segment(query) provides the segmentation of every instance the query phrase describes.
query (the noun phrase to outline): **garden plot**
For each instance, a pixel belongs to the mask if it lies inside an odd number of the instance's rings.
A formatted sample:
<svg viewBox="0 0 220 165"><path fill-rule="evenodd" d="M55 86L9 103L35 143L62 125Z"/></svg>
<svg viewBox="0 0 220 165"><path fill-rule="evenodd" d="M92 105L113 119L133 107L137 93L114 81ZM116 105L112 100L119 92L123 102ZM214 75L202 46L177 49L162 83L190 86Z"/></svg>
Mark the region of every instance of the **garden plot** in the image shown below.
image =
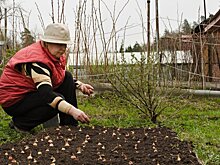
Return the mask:
<svg viewBox="0 0 220 165"><path fill-rule="evenodd" d="M174 132L167 128L123 128L124 129L116 128L94 127L72 127L62 126L64 127L50 128L48 129L21 141L16 143L7 143L0 146L0 165L9 164L32 164L59 165L63 164L67 165L78 164L120 164L135 165L139 164L156 165L168 165L179 164L179 165L188 164L199 165L198 159L192 150L192 146L188 142L179 140Z"/></svg>

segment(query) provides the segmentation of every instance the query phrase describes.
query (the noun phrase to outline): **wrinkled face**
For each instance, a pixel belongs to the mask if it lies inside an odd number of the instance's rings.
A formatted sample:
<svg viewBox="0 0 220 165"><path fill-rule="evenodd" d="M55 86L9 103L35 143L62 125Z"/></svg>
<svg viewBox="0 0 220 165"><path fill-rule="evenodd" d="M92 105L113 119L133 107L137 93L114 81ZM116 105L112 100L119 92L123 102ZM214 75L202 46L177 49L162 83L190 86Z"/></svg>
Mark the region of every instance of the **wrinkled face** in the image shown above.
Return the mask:
<svg viewBox="0 0 220 165"><path fill-rule="evenodd" d="M66 44L62 44L50 43L46 43L46 47L51 54L56 58L58 59L65 53L67 46Z"/></svg>

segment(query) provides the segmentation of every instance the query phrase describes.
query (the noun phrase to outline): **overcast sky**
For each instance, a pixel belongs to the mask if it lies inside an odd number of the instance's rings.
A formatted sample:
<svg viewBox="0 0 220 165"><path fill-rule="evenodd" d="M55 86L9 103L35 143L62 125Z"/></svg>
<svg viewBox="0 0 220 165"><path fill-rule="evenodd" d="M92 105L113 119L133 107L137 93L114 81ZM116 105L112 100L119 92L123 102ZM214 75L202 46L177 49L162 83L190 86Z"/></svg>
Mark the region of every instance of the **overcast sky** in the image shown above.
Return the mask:
<svg viewBox="0 0 220 165"><path fill-rule="evenodd" d="M191 24L194 21L199 22L200 15L204 15L204 5L203 0L159 0L159 11L160 23L159 21L161 35L164 31L166 27L169 30L173 30L177 29L178 25L181 20L187 19ZM134 43L142 38L142 31L141 24L140 11L142 13L145 25L146 27L146 14L147 16L146 6L147 0L130 0L128 4L120 16L116 25L118 30L119 29L125 26L127 21L131 28L126 31L126 43L130 44ZM52 22L50 17L51 9L51 0L14 0L18 3L27 11L31 11L30 20L30 30L37 32L42 33L42 28L39 20L37 15L38 15L37 9L34 2L36 2L42 14L45 25ZM74 33L74 19L76 7L78 0L66 0L66 11L65 15L66 17L66 21L72 33ZM220 4L220 0L206 0L207 17L210 14L215 14L219 10ZM106 27L105 32L112 29L107 29L112 26L110 16L106 9L105 10L103 6L103 20L105 20ZM155 1L151 0L151 26L153 30L155 26ZM127 0L116 0L116 6L117 14L122 7L125 4ZM110 10L113 11L113 7L115 0L104 0ZM8 5L13 0L7 0ZM53 2L57 2L56 0Z"/></svg>

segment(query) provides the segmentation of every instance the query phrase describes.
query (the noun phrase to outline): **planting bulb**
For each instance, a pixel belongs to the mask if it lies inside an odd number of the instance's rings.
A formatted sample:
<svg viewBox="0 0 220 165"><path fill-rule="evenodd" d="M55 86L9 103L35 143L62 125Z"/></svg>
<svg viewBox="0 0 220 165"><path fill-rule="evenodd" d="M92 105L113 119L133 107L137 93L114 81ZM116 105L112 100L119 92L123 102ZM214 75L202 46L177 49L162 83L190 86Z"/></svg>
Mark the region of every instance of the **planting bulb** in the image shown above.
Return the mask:
<svg viewBox="0 0 220 165"><path fill-rule="evenodd" d="M23 150L21 152L22 154L25 153Z"/></svg>
<svg viewBox="0 0 220 165"><path fill-rule="evenodd" d="M25 148L25 150L29 149L29 146L26 145Z"/></svg>
<svg viewBox="0 0 220 165"><path fill-rule="evenodd" d="M10 150L14 151L16 149L13 148Z"/></svg>
<svg viewBox="0 0 220 165"><path fill-rule="evenodd" d="M49 152L49 149L46 149L47 152Z"/></svg>
<svg viewBox="0 0 220 165"><path fill-rule="evenodd" d="M137 149L137 145L136 143L134 148L135 148L136 151Z"/></svg>
<svg viewBox="0 0 220 165"><path fill-rule="evenodd" d="M83 130L80 128L79 131L80 132Z"/></svg>
<svg viewBox="0 0 220 165"><path fill-rule="evenodd" d="M134 135L136 133L133 131L131 131L131 134Z"/></svg>
<svg viewBox="0 0 220 165"><path fill-rule="evenodd" d="M33 159L32 155L31 154L26 158L29 160Z"/></svg>
<svg viewBox="0 0 220 165"><path fill-rule="evenodd" d="M55 163L56 161L55 157L51 156L51 159L52 163Z"/></svg>
<svg viewBox="0 0 220 165"><path fill-rule="evenodd" d="M8 153L6 151L5 156L8 156Z"/></svg>
<svg viewBox="0 0 220 165"><path fill-rule="evenodd" d="M117 133L113 132L112 136L115 136L116 134Z"/></svg>
<svg viewBox="0 0 220 165"><path fill-rule="evenodd" d="M129 161L129 165L133 165L133 162L131 161Z"/></svg>
<svg viewBox="0 0 220 165"><path fill-rule="evenodd" d="M99 141L98 146L102 145Z"/></svg>
<svg viewBox="0 0 220 165"><path fill-rule="evenodd" d="M38 152L38 155L42 155L42 152Z"/></svg>
<svg viewBox="0 0 220 165"><path fill-rule="evenodd" d="M105 149L105 146L103 144L102 149Z"/></svg>
<svg viewBox="0 0 220 165"><path fill-rule="evenodd" d="M33 146L37 146L37 143L33 143Z"/></svg>
<svg viewBox="0 0 220 165"><path fill-rule="evenodd" d="M37 160L35 158L33 162L36 163L37 163Z"/></svg>
<svg viewBox="0 0 220 165"><path fill-rule="evenodd" d="M127 156L122 152L122 156L124 157L124 160L127 160Z"/></svg>
<svg viewBox="0 0 220 165"><path fill-rule="evenodd" d="M60 149L63 151L66 149L64 148Z"/></svg>
<svg viewBox="0 0 220 165"><path fill-rule="evenodd" d="M49 146L52 147L54 146L53 143L50 143Z"/></svg>
<svg viewBox="0 0 220 165"><path fill-rule="evenodd" d="M67 141L72 141L72 139L68 138Z"/></svg>
<svg viewBox="0 0 220 165"><path fill-rule="evenodd" d="M81 147L77 147L77 154L80 154L82 151Z"/></svg>
<svg viewBox="0 0 220 165"><path fill-rule="evenodd" d="M84 148L87 142L88 144L88 141L86 139L82 144Z"/></svg>
<svg viewBox="0 0 220 165"><path fill-rule="evenodd" d="M44 138L47 140L47 138L48 140L50 136L45 136Z"/></svg>
<svg viewBox="0 0 220 165"><path fill-rule="evenodd" d="M64 146L68 146L66 147L70 146L68 142L66 142Z"/></svg>
<svg viewBox="0 0 220 165"><path fill-rule="evenodd" d="M107 131L108 130L104 130L103 133L105 134Z"/></svg>
<svg viewBox="0 0 220 165"><path fill-rule="evenodd" d="M73 154L71 157L71 159L76 160L78 158Z"/></svg>
<svg viewBox="0 0 220 165"><path fill-rule="evenodd" d="M177 157L177 161L181 161L180 155L178 153Z"/></svg>
<svg viewBox="0 0 220 165"><path fill-rule="evenodd" d="M9 155L8 160L12 161L10 160L13 160L13 158L14 157L10 156Z"/></svg>
<svg viewBox="0 0 220 165"><path fill-rule="evenodd" d="M37 144L38 140L36 138L34 142L36 142Z"/></svg>
<svg viewBox="0 0 220 165"><path fill-rule="evenodd" d="M50 139L50 140L47 141L50 143L54 142Z"/></svg>
<svg viewBox="0 0 220 165"><path fill-rule="evenodd" d="M102 156L100 154L98 160L102 160Z"/></svg>
<svg viewBox="0 0 220 165"><path fill-rule="evenodd" d="M18 162L14 159L10 162L15 163L16 163Z"/></svg>

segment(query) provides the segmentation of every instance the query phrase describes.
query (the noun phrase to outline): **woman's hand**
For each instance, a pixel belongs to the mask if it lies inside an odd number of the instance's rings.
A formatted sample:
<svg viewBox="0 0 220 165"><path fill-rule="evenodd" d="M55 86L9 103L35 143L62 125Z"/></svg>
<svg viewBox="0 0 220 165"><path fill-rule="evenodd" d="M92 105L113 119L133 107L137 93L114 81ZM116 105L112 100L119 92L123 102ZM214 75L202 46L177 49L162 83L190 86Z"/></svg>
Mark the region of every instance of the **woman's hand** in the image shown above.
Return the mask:
<svg viewBox="0 0 220 165"><path fill-rule="evenodd" d="M74 107L72 107L68 112L68 114L72 116L75 120L80 121L82 123L87 123L87 125L90 121L89 117L82 111L81 110Z"/></svg>
<svg viewBox="0 0 220 165"><path fill-rule="evenodd" d="M91 85L82 83L79 88L79 89L83 94L87 94L89 97L92 93L93 95L94 89Z"/></svg>

